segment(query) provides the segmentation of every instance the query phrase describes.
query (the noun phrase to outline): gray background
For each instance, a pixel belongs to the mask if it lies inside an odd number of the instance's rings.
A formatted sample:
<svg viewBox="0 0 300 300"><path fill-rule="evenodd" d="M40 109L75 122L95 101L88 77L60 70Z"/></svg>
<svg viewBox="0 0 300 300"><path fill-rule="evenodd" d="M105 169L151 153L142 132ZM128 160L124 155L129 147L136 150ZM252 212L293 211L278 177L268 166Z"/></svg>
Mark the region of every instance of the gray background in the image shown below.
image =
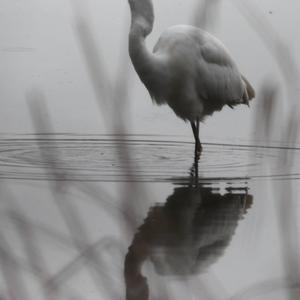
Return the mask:
<svg viewBox="0 0 300 300"><path fill-rule="evenodd" d="M54 132L101 133L107 132L101 119L94 92L92 88L78 41L78 37L74 26L76 9L88 19L99 49L99 53L105 63L107 75L113 80L117 73L120 60L128 59L127 48L127 39L130 16L129 8L126 0L112 0L108 1L98 0L73 1L59 0L31 0L25 1L17 0L0 0L0 63L1 67L0 78L0 97L1 101L0 120L1 132L18 133L33 132L25 95L33 88L40 88L45 95L50 115L54 125ZM209 20L214 24L211 31L224 42L242 71L258 90L263 80L273 78L277 81L281 80L275 61L258 36L236 8L233 1L223 1L218 12L213 13ZM148 94L131 67L127 74L130 78L130 133L138 133L191 135L190 128L175 116L168 107L157 107L152 104ZM245 2L256 6L263 19L272 25L297 59L300 48L299 38L300 33L299 18L300 5L299 1L258 0ZM248 138L252 127L251 122L255 109L259 104L255 100L250 110L246 107L237 108L234 112L228 108L208 119L202 127L201 136L217 139L226 138ZM195 14L195 8L200 2L193 0L155 0L154 5L156 14L154 29L148 40L148 44L151 49L162 31L169 26L176 24L191 24Z"/></svg>

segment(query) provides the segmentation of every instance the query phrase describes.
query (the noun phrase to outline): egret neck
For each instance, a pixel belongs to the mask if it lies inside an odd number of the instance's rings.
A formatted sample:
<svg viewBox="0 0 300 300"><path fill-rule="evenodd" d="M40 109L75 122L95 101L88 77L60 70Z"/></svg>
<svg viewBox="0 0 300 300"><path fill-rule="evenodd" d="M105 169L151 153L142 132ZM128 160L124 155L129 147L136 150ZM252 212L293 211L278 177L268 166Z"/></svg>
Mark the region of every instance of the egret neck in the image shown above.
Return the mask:
<svg viewBox="0 0 300 300"><path fill-rule="evenodd" d="M146 86L149 86L150 81L157 77L158 70L159 66L159 62L157 57L151 52L147 49L145 39L151 32L153 28L154 18L153 6L151 0L128 0L131 11L131 26L129 36L129 54L135 69L139 76Z"/></svg>

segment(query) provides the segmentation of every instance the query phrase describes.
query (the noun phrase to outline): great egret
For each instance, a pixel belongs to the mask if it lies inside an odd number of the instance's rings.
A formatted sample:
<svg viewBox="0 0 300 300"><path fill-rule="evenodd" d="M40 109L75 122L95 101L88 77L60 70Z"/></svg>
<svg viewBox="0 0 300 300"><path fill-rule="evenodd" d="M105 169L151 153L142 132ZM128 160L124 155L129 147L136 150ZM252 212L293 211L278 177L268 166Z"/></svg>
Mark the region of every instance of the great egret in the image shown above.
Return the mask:
<svg viewBox="0 0 300 300"><path fill-rule="evenodd" d="M191 124L195 140L195 157L199 158L202 148L199 137L199 122L215 111L220 111L225 104L232 108L238 104L249 104L249 100L255 97L255 92L249 82L240 72L223 44L216 38L207 32L193 26L183 25L172 26L163 32L152 52L147 49L145 42L146 37L151 33L154 21L153 5L151 0L128 0L131 11L131 26L129 36L129 53L134 67L141 80L149 91L151 97L156 104L168 104L173 110L177 116Z"/></svg>

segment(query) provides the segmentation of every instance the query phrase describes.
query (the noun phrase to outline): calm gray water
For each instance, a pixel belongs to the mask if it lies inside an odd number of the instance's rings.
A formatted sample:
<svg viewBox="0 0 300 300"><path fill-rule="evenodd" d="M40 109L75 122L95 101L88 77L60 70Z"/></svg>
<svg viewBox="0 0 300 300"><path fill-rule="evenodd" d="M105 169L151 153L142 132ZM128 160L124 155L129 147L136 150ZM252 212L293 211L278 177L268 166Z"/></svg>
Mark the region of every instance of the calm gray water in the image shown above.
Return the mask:
<svg viewBox="0 0 300 300"><path fill-rule="evenodd" d="M193 164L193 142L181 141L180 137L172 136L131 135L125 136L99 135L52 134L48 135L3 135L0 141L0 151L1 179L39 180L53 180L56 173L63 174L64 180L75 181L86 181L109 182L127 181L130 174L130 181L153 182L164 182L185 181L189 169ZM250 181L300 179L300 148L292 148L286 145L272 146L267 146L248 144L234 144L204 143L204 148L199 165L200 181L212 183L220 182ZM286 153L295 160L289 168L282 168L283 164L280 163ZM126 165L130 165L130 170L126 169Z"/></svg>
<svg viewBox="0 0 300 300"><path fill-rule="evenodd" d="M73 135L5 135L0 142L0 170L2 194L1 209L1 265L7 272L0 282L4 296L7 287L16 286L11 295L27 295L26 299L124 299L163 299L260 299L296 299L300 287L292 281L297 279L297 261L290 262L300 238L298 232L299 205L297 201L300 166L300 149L274 146L268 147L240 144L203 143L204 150L199 163L199 176L197 181L193 167L193 144L183 141L178 137L147 136ZM295 159L289 166L281 162L286 152Z"/></svg>

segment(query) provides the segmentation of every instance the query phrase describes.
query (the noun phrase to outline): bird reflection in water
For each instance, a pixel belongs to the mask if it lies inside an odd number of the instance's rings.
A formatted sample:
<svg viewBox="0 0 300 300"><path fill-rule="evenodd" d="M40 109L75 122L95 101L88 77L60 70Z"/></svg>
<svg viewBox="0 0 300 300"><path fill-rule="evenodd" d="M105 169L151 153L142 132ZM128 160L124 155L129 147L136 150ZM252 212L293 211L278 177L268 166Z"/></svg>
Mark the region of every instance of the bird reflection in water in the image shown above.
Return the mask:
<svg viewBox="0 0 300 300"><path fill-rule="evenodd" d="M248 194L245 188L233 193L221 194L218 190L198 184L189 184L186 186L176 187L164 204L158 204L150 208L148 215L144 222L139 228L134 237L125 259L124 270L127 300L142 299L149 299L149 289L147 280L143 275L141 270L144 263L149 260L153 263L155 271L161 275L185 276L199 274L205 271L222 256L225 250L229 245L239 221L251 206L253 201L252 196Z"/></svg>

